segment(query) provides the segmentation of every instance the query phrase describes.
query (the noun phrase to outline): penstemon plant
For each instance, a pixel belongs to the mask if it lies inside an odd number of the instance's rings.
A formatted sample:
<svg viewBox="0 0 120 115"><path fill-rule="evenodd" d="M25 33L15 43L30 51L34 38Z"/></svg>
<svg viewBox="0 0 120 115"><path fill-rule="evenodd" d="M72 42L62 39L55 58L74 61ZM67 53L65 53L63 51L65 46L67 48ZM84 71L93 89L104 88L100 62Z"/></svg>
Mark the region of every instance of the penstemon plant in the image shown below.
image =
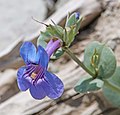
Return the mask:
<svg viewBox="0 0 120 115"><path fill-rule="evenodd" d="M72 52L69 47L74 40L75 37L78 33L78 31L83 20L83 19L78 12L76 12L72 14L68 14L64 28L58 25L56 25L52 20L53 24L46 25L46 30L40 34L40 35L37 41L38 50L36 52L36 49L34 45L30 42L26 42L21 46L20 50L20 54L23 59L25 62L26 66L22 67L18 70L18 75L17 79L20 90L25 91L29 89L32 96L36 99L41 99L47 96L52 99L56 99L60 97L62 95L63 91L63 86L64 88L62 81L55 75L47 71L48 61L49 63L50 58L53 59L57 59L61 57L65 52L81 67L85 70L88 74L84 76L81 76L79 81L75 84L74 90L79 93L84 93L88 92L95 91L102 89L104 96L115 106L120 106L120 67L117 67L116 60L115 56L113 52L106 44L95 41L91 42L85 49L84 54L84 60L83 62L78 59Z"/></svg>

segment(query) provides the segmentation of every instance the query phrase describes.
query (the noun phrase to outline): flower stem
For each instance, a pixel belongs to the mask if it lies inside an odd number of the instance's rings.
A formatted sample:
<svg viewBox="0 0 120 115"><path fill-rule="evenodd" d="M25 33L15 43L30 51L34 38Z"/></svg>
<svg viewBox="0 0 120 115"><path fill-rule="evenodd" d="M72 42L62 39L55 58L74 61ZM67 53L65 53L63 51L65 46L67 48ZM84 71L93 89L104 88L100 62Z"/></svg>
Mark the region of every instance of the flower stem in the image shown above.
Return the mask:
<svg viewBox="0 0 120 115"><path fill-rule="evenodd" d="M81 62L71 51L68 47L65 47L63 48L68 55L81 67L94 78L95 78L95 74L94 74Z"/></svg>
<svg viewBox="0 0 120 115"><path fill-rule="evenodd" d="M108 80L104 80L104 85L111 89L112 90L118 92L120 92L120 88L116 86L115 85L110 83Z"/></svg>

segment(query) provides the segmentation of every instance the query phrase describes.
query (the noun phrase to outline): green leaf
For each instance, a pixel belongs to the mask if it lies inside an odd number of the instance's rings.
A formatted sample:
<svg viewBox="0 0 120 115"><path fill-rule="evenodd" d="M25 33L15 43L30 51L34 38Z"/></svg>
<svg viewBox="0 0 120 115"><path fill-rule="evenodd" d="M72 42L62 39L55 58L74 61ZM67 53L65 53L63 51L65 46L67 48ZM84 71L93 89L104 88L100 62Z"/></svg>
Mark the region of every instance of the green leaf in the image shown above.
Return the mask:
<svg viewBox="0 0 120 115"><path fill-rule="evenodd" d="M64 51L63 52L62 48L60 48L52 55L51 59L58 59L59 58L63 55Z"/></svg>
<svg viewBox="0 0 120 115"><path fill-rule="evenodd" d="M112 76L111 78L107 79L107 83L106 81L103 87L103 93L104 95L107 99L109 101L115 106L120 107L120 67L117 67L115 72Z"/></svg>
<svg viewBox="0 0 120 115"><path fill-rule="evenodd" d="M50 34L46 31L45 32L41 32L41 33L38 39L37 40L37 46L40 45L45 48L47 44L47 43L51 38Z"/></svg>
<svg viewBox="0 0 120 115"><path fill-rule="evenodd" d="M67 38L68 40L67 36L67 32L66 27L63 32L63 43L64 41L66 46L67 43Z"/></svg>
<svg viewBox="0 0 120 115"><path fill-rule="evenodd" d="M44 31L46 32L41 32L39 38L37 39L46 40L44 41L49 41L51 37L52 37L48 31Z"/></svg>
<svg viewBox="0 0 120 115"><path fill-rule="evenodd" d="M37 42L37 46L39 46L39 45L43 47L45 49L47 45L47 41L46 43L45 40L38 39Z"/></svg>
<svg viewBox="0 0 120 115"><path fill-rule="evenodd" d="M100 89L103 85L103 81L99 79L94 79L90 76L83 76L83 78L82 76L76 85L75 84L74 90L79 93L84 93L90 91L95 91Z"/></svg>
<svg viewBox="0 0 120 115"><path fill-rule="evenodd" d="M57 37L61 39L62 39L63 35L63 28L60 26L56 25L52 25L50 24L46 29L47 33L48 31L52 37Z"/></svg>
<svg viewBox="0 0 120 115"><path fill-rule="evenodd" d="M79 17L79 19L76 19L76 13L74 13L71 15L68 14L65 27L73 27L74 25L75 29L75 36L77 34L79 29L80 29L81 22L83 21L83 17Z"/></svg>
<svg viewBox="0 0 120 115"><path fill-rule="evenodd" d="M97 77L101 79L103 79L111 77L115 71L116 67L116 60L114 54L111 49L103 44L100 43L96 41L93 42L86 47L84 55L84 63L87 68L92 72L95 74L95 68L97 67L98 69L98 75ZM94 55L95 49L98 55L97 65L96 64L94 68L93 64L94 65L92 58L93 60L93 58Z"/></svg>
<svg viewBox="0 0 120 115"><path fill-rule="evenodd" d="M69 16L66 22L66 23L65 27L69 27L75 25L78 19L77 20L74 12L73 14Z"/></svg>
<svg viewBox="0 0 120 115"><path fill-rule="evenodd" d="M70 26L72 27L65 27L65 29L63 33L63 40L66 44L68 47L69 47L74 40L76 35L76 27L74 26Z"/></svg>
<svg viewBox="0 0 120 115"><path fill-rule="evenodd" d="M99 42L95 41L91 43L85 48L84 57L84 63L87 68L94 73L95 73L94 69L91 63L91 60L95 50L96 48L97 52L101 52L102 48L102 46Z"/></svg>
<svg viewBox="0 0 120 115"><path fill-rule="evenodd" d="M70 27L72 28L67 27L66 29L65 27L66 31L64 31L68 33L67 34L65 41L67 45L67 46L71 46L70 45L73 41L75 37L74 30L74 28Z"/></svg>
<svg viewBox="0 0 120 115"><path fill-rule="evenodd" d="M83 22L83 17L80 17L76 24L75 34L76 33L77 34L81 26L82 20Z"/></svg>
<svg viewBox="0 0 120 115"><path fill-rule="evenodd" d="M108 78L112 76L115 71L116 67L116 59L114 54L110 48L106 46L105 45L101 53L99 65L99 70L103 72L99 73L99 76L103 78L104 80L104 78Z"/></svg>

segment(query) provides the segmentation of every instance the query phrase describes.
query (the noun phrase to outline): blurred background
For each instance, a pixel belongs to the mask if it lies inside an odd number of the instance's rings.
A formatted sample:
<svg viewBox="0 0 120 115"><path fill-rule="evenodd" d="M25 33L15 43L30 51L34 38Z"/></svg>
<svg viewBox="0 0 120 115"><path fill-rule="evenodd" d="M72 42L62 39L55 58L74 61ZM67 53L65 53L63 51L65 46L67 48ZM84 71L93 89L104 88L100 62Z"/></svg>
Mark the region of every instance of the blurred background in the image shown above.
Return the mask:
<svg viewBox="0 0 120 115"><path fill-rule="evenodd" d="M36 40L40 34L40 31L45 31L45 26L32 19L34 18L38 20L47 24L51 23L51 18L55 23L64 27L66 16L69 12L80 12L81 15L85 17L78 34L76 38L71 47L71 50L83 61L83 55L84 49L90 41L96 40L107 43L111 47L115 53L117 60L118 65L120 65L120 1L118 0L65 0L4 0L0 0L0 53L0 115L120 115L120 110L112 106L104 97L101 91L83 94L77 94L73 89L75 84L81 76L87 74L80 68L65 54L59 59L55 61L51 61L49 65L49 70L53 72L63 80L65 86L65 90L63 96L56 100L51 100L47 98L40 100L34 100L28 92L20 92L17 86L16 77L17 69L24 64L22 60L19 55L19 49L21 45L24 41L31 41L36 44Z"/></svg>

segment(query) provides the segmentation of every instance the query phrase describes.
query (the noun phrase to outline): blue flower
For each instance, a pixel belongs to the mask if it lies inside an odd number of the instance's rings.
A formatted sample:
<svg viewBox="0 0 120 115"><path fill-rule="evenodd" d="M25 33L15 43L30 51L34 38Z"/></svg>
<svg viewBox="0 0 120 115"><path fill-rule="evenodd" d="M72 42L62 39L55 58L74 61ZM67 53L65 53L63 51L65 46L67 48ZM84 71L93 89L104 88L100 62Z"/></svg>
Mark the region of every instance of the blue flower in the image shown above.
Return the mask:
<svg viewBox="0 0 120 115"><path fill-rule="evenodd" d="M55 44L59 44L58 41L52 42L54 41L50 41L48 44L46 51L40 46L38 46L37 50L36 47L30 42L24 42L20 49L20 55L23 59L26 65L20 68L19 69L17 73L17 78L18 86L21 91L25 91L29 89L30 92L33 98L38 99L42 99L47 96L52 99L56 99L60 97L62 95L64 88L62 81L55 75L52 73L47 71L47 70L49 59L52 54L58 47L59 46ZM51 50L49 49L50 47L51 49Z"/></svg>
<svg viewBox="0 0 120 115"><path fill-rule="evenodd" d="M81 13L77 12L75 14L76 19L79 19L80 18L80 14Z"/></svg>

